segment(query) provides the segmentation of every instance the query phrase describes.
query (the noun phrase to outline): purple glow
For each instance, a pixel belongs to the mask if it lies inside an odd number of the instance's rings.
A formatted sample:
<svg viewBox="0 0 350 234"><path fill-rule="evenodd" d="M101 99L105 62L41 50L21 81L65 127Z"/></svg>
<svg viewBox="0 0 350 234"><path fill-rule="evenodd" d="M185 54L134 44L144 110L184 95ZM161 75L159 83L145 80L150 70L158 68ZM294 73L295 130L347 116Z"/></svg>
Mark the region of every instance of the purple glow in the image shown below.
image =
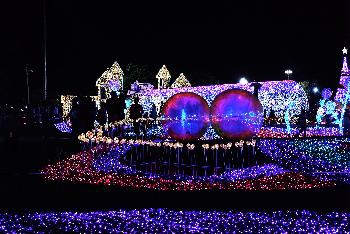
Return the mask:
<svg viewBox="0 0 350 234"><path fill-rule="evenodd" d="M205 132L208 126L209 122L209 108L207 102L203 98L196 94L187 92L176 94L169 99L164 105L162 111L162 115L164 119L162 123L165 130L172 138L179 140L191 140L200 138Z"/></svg>
<svg viewBox="0 0 350 234"><path fill-rule="evenodd" d="M54 125L56 128L57 129L62 132L66 133L70 133L72 132L72 128L66 123L68 122L63 122L55 124Z"/></svg>
<svg viewBox="0 0 350 234"><path fill-rule="evenodd" d="M233 89L231 90L227 90L219 94L212 103L210 113L211 111L211 121L214 128L221 137L228 138L235 138L244 139L249 138L256 134L259 131L263 121L263 110L261 105L257 98L250 93L244 90Z"/></svg>
<svg viewBox="0 0 350 234"><path fill-rule="evenodd" d="M346 212L336 212L320 213L306 210L286 211L252 212L218 211L190 211L192 210L179 211L167 209L135 209L133 210L125 210L94 212L58 212L17 214L11 213L1 213L0 218L1 222L0 229L3 233L46 233L50 232L61 233L65 232L76 233L237 233L343 233L347 233L350 229L349 225L350 213Z"/></svg>

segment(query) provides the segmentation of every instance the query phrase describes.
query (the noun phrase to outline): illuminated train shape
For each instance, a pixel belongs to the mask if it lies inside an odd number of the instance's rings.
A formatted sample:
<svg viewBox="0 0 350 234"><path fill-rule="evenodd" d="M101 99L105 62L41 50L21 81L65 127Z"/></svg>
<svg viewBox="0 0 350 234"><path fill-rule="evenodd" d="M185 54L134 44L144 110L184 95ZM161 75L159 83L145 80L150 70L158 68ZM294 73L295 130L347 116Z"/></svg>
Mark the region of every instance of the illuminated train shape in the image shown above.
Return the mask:
<svg viewBox="0 0 350 234"><path fill-rule="evenodd" d="M240 89L231 89L223 92L216 96L212 103L210 109L207 102L202 97L197 94L189 92L178 93L169 98L162 109L162 114L163 118L162 122L165 132L171 137L178 140L195 140L203 136L209 125L210 122L216 131L222 138L239 139L245 139L250 138L259 132L263 121L263 108L259 101L254 95L247 91Z"/></svg>

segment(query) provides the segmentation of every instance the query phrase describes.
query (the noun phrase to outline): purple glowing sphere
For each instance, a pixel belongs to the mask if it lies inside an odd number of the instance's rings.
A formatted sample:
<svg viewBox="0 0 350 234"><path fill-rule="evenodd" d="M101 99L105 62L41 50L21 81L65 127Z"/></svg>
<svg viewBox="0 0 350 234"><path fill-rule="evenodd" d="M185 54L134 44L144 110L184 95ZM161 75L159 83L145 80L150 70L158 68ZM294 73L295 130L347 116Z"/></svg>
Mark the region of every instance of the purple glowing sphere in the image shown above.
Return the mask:
<svg viewBox="0 0 350 234"><path fill-rule="evenodd" d="M209 115L209 107L206 101L200 96L194 93L186 92L176 94L171 97L166 101L162 110L163 122L162 120L163 127L165 131L171 137L178 140L195 140L200 138L205 132L208 126L210 120Z"/></svg>
<svg viewBox="0 0 350 234"><path fill-rule="evenodd" d="M240 89L230 89L232 90L227 90L221 93L216 97L212 103L210 111L211 117L211 122L214 128L219 135L224 138L241 139L245 139L250 138L259 132L260 129L263 122L263 108L260 102L254 95L247 91Z"/></svg>

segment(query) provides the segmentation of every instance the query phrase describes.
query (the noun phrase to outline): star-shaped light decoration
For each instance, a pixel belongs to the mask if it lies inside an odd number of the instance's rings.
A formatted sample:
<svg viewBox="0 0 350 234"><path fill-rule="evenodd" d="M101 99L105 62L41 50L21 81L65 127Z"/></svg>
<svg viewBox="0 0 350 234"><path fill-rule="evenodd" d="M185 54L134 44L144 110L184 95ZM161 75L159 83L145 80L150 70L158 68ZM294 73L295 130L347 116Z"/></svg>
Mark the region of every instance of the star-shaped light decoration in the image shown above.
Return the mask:
<svg viewBox="0 0 350 234"><path fill-rule="evenodd" d="M344 47L342 51L344 53L342 54L347 54L347 49Z"/></svg>

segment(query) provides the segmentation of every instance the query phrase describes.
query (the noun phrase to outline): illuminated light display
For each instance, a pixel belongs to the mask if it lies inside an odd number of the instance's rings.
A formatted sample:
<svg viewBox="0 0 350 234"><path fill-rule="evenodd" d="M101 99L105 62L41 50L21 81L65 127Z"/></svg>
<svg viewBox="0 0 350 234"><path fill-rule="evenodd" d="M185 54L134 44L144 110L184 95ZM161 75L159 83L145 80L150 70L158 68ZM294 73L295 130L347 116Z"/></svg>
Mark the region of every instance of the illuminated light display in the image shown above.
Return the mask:
<svg viewBox="0 0 350 234"><path fill-rule="evenodd" d="M309 105L306 93L300 84L292 80L287 80L283 81L277 81L261 82L262 86L259 90L258 96L259 100L262 105L265 112L268 117L273 109L279 123L282 123L285 118L285 114L286 110L288 109L288 113L288 117L291 123L295 123L297 119L292 117L300 115L302 109L307 110L309 109ZM288 108L288 107L292 101L293 103L292 108Z"/></svg>
<svg viewBox="0 0 350 234"><path fill-rule="evenodd" d="M98 78L96 82L96 86L98 89L98 95L99 99L97 100L104 102L109 98L112 96L110 95L112 91L116 91L123 90L123 78L124 74L118 63L115 61L110 68L109 68Z"/></svg>
<svg viewBox="0 0 350 234"><path fill-rule="evenodd" d="M290 111L290 116L293 121L295 117L301 113L301 109L307 110L309 107L307 96L303 88L294 81L290 80L286 80L282 81L278 81L258 82L263 86L259 89L258 98L268 116L273 109L277 117L282 121L284 117L284 113L287 108L288 102L285 100L294 101L295 105ZM145 111L150 109L153 102L156 106L159 113L163 104L172 96L181 92L190 92L198 94L206 100L210 107L212 102L218 94L226 90L236 88L245 90L253 93L254 89L251 85L251 83L243 84L238 83L234 84L228 84L204 86L189 87L169 89L156 89L148 90L140 97L143 108Z"/></svg>
<svg viewBox="0 0 350 234"><path fill-rule="evenodd" d="M61 122L53 125L57 128L55 129L57 129L62 132L66 133L70 133L72 132L72 128L68 125L70 124L66 122Z"/></svg>
<svg viewBox="0 0 350 234"><path fill-rule="evenodd" d="M221 137L228 138L234 138L245 139L250 138L254 135L259 132L261 126L263 121L263 109L260 103L254 95L247 91L239 89L233 89L231 90L227 90L219 94L214 100L211 105L210 113L211 115L211 121L214 128Z"/></svg>
<svg viewBox="0 0 350 234"><path fill-rule="evenodd" d="M70 95L61 95L61 100L62 108L63 112L62 115L64 118L68 117L68 115L70 112L72 108L72 100L78 96ZM97 96L90 96L91 100L96 103L96 106L100 105L99 104L99 97Z"/></svg>
<svg viewBox="0 0 350 234"><path fill-rule="evenodd" d="M156 76L156 77L158 81L158 89L165 89L169 87L169 85L171 77L170 73L164 64Z"/></svg>
<svg viewBox="0 0 350 234"><path fill-rule="evenodd" d="M74 97L77 97L73 95L61 95L61 100L63 115L63 117L67 117L72 108L72 101Z"/></svg>
<svg viewBox="0 0 350 234"><path fill-rule="evenodd" d="M209 232L214 233L323 233L348 233L349 227L350 212L319 212L304 210L282 211L254 212L239 212L231 210L227 211L206 211L186 210L182 211L166 209L150 209L142 209L88 212L40 212L19 214L11 213L0 213L1 225L0 230L5 233L38 233L55 231L59 233L65 232L76 233L205 233Z"/></svg>
<svg viewBox="0 0 350 234"><path fill-rule="evenodd" d="M118 144L114 143L112 139L102 138L100 142L105 142L110 144L99 144L98 146L72 156L71 158L60 161L54 165L47 166L42 172L43 177L50 180L67 181L81 183L96 184L100 184L108 186L129 187L137 189L167 190L180 191L209 190L274 190L297 189L307 189L314 188L331 187L336 186L334 182L323 180L308 176L298 172L284 172L277 168L273 168L266 166L260 166L243 169L248 171L237 170L229 174L231 181L227 181L228 174L223 174L218 176L205 176L185 178L170 178L156 177L133 172L117 161L112 162L106 158L102 159L95 158L113 151L117 151L113 157L117 159L124 154L127 146L121 146L129 143L125 140L117 140ZM261 175L255 178L244 178L237 180L241 175ZM175 147L184 147L180 144L168 143ZM143 141L133 141L131 144L139 145ZM154 147L159 147L158 143L152 143ZM209 145L206 150L212 150ZM271 173L272 170L276 170L276 173ZM267 175L268 170L270 174ZM110 172L108 173L102 170Z"/></svg>
<svg viewBox="0 0 350 234"><path fill-rule="evenodd" d="M196 94L187 92L176 94L166 101L162 110L162 115L163 119L162 122L165 132L170 136L175 139L180 140L190 140L199 139L205 132L207 128L209 121L209 108L207 102L203 98Z"/></svg>
<svg viewBox="0 0 350 234"><path fill-rule="evenodd" d="M265 154L273 159L273 161L283 165L287 165L287 169L294 171L309 173L326 179L333 179L344 182L350 183L350 163L349 165L350 150L349 152L350 142L349 138L336 138L332 139L298 139L288 140L264 139L260 140L259 149Z"/></svg>
<svg viewBox="0 0 350 234"><path fill-rule="evenodd" d="M187 79L183 73L182 72L179 76L174 82L171 86L171 88L175 88L190 87L191 85L189 81Z"/></svg>
<svg viewBox="0 0 350 234"><path fill-rule="evenodd" d="M303 137L303 136L298 128L291 128L288 132L286 128L272 127L262 127L257 135L257 137L262 138L288 138ZM340 128L334 127L307 127L306 133L306 137L327 136L342 136L342 134L339 129Z"/></svg>

